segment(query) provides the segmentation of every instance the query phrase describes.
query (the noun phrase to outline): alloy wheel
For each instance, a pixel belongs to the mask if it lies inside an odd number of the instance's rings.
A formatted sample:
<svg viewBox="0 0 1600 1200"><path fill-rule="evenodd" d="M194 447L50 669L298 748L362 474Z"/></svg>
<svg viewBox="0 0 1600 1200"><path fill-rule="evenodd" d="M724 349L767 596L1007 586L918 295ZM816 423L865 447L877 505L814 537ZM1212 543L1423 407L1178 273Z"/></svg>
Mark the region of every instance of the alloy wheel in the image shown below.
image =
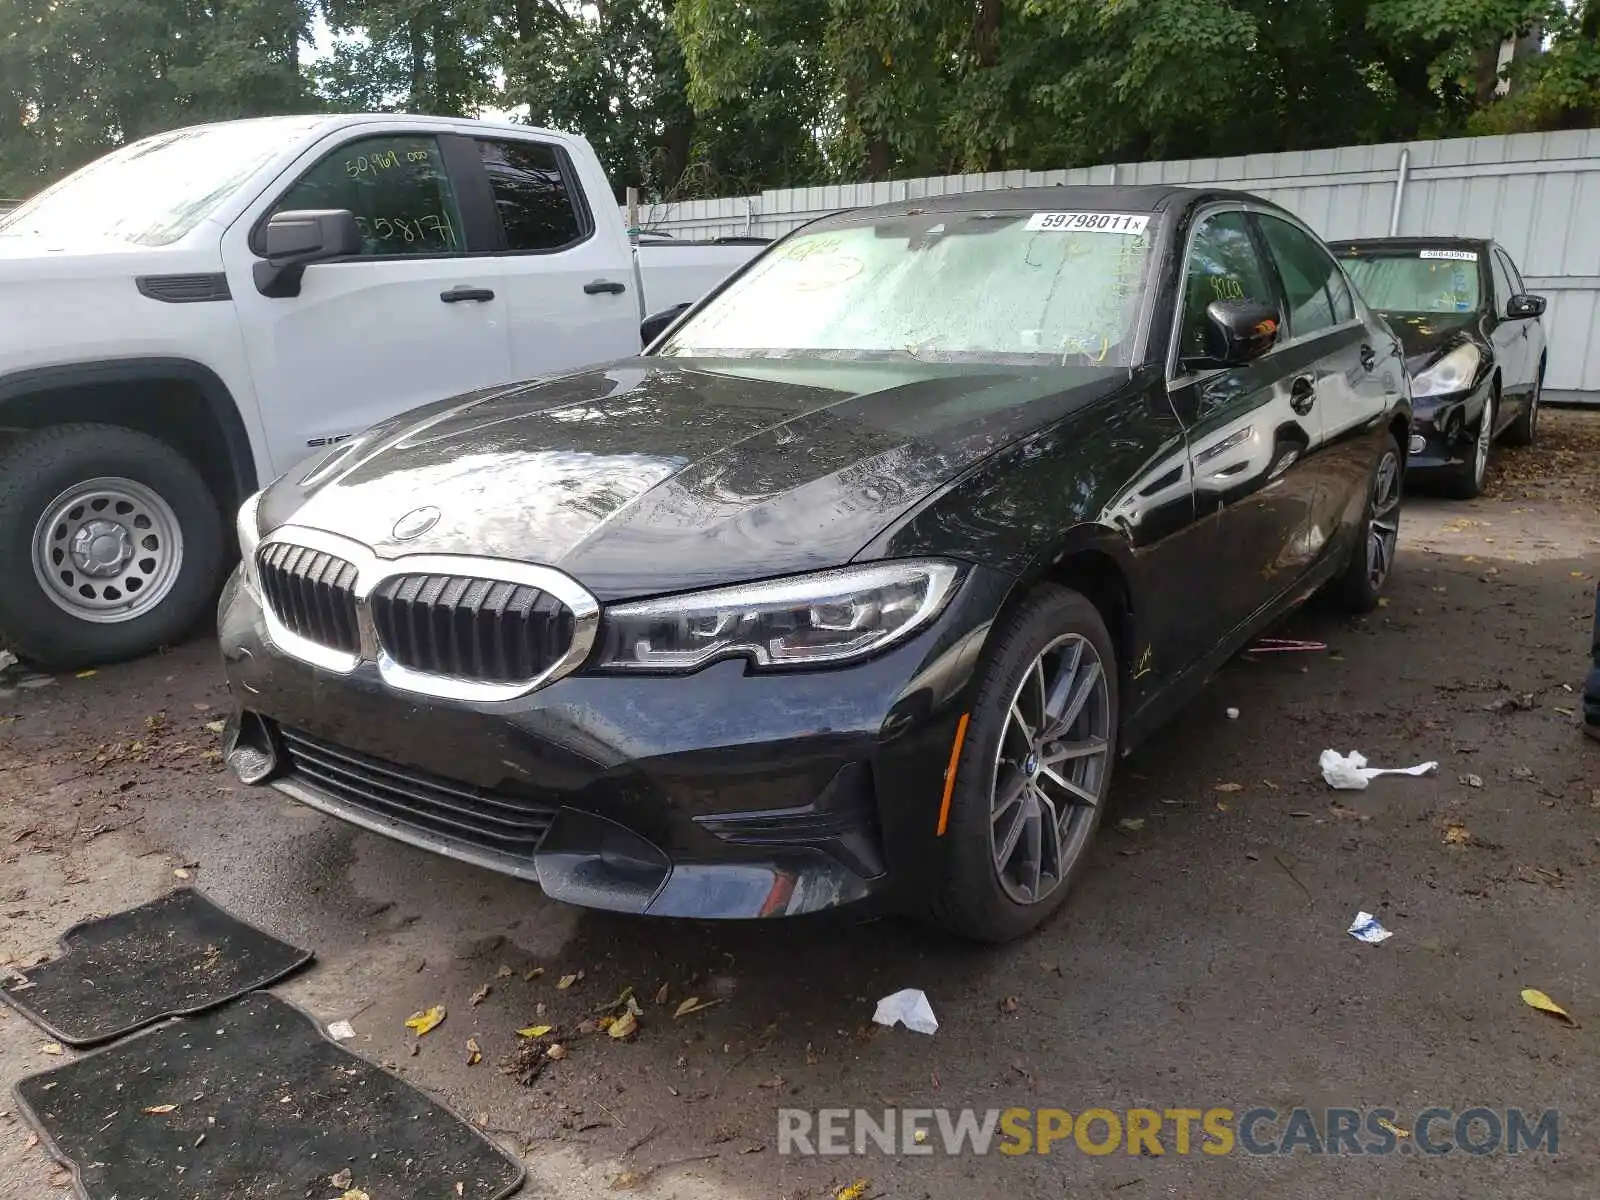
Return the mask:
<svg viewBox="0 0 1600 1200"><path fill-rule="evenodd" d="M1474 480L1476 485L1481 488L1485 478L1492 443L1494 439L1495 398L1492 393L1486 398L1474 448Z"/></svg>
<svg viewBox="0 0 1600 1200"><path fill-rule="evenodd" d="M34 573L45 594L58 607L83 622L111 624L135 619L162 603L174 585L182 567L183 545L180 524L172 508L159 494L141 483L120 477L97 477L72 486L52 500L35 526L31 554Z"/></svg>
<svg viewBox="0 0 1600 1200"><path fill-rule="evenodd" d="M1369 581L1374 591L1380 590L1393 565L1398 538L1402 485L1400 462L1394 450L1387 449L1375 473L1367 535L1367 568Z"/></svg>
<svg viewBox="0 0 1600 1200"><path fill-rule="evenodd" d="M996 753L991 793L990 830L991 860L999 882L1009 898L1022 905L1037 904L1056 890L1086 846L1107 779L1111 713L1108 684L1101 658L1092 643L1077 633L1057 637L1034 658L1011 698Z"/></svg>

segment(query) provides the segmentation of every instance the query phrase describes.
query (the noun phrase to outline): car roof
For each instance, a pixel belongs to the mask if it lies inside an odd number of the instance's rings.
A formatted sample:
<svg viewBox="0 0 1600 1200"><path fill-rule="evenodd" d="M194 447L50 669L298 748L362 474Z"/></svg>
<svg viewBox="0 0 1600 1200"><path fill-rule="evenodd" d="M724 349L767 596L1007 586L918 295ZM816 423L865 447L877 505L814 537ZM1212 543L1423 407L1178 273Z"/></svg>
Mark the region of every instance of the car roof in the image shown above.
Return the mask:
<svg viewBox="0 0 1600 1200"><path fill-rule="evenodd" d="M854 221L883 216L968 212L1113 211L1156 214L1172 209L1181 211L1201 201L1234 200L1275 210L1279 207L1252 194L1237 191L1160 185L1057 185L955 193L935 196L913 197L867 207L844 210L827 218Z"/></svg>
<svg viewBox="0 0 1600 1200"><path fill-rule="evenodd" d="M1328 245L1335 249L1393 249L1400 250L1430 248L1447 249L1467 249L1484 250L1495 244L1492 238L1477 238L1454 236L1409 236L1405 237L1394 237L1329 240Z"/></svg>

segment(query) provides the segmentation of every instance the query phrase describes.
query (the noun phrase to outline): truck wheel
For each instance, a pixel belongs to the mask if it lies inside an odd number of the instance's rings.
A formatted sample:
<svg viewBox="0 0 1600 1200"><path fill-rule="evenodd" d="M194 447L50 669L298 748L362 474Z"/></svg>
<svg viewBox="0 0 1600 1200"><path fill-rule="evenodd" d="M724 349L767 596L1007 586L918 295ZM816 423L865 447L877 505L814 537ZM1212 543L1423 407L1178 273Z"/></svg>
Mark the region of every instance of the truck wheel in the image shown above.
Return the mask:
<svg viewBox="0 0 1600 1200"><path fill-rule="evenodd" d="M0 642L23 658L48 669L69 669L136 656L177 641L191 628L213 599L223 560L223 530L216 500L192 464L173 448L148 435L114 426L74 423L32 432L8 444L0 455L0 603Z"/></svg>

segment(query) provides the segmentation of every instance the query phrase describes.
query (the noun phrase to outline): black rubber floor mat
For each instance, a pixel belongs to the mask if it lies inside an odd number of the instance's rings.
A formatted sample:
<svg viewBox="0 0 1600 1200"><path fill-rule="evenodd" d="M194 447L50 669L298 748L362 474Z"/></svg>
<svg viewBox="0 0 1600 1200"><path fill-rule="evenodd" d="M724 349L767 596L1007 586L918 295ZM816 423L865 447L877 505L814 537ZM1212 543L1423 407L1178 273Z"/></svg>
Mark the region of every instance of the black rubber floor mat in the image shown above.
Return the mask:
<svg viewBox="0 0 1600 1200"><path fill-rule="evenodd" d="M199 1013L278 980L309 962L313 956L232 916L194 889L181 889L137 908L74 926L61 938L62 955L4 983L0 996L62 1043L79 1047L105 1042L168 1017Z"/></svg>
<svg viewBox="0 0 1600 1200"><path fill-rule="evenodd" d="M523 1179L523 1168L474 1128L403 1081L328 1040L308 1016L270 993L259 992L199 1017L171 1022L17 1083L17 1097L56 1155L73 1169L81 1195L91 1200L321 1200L355 1189L377 1200L496 1200L515 1191Z"/></svg>

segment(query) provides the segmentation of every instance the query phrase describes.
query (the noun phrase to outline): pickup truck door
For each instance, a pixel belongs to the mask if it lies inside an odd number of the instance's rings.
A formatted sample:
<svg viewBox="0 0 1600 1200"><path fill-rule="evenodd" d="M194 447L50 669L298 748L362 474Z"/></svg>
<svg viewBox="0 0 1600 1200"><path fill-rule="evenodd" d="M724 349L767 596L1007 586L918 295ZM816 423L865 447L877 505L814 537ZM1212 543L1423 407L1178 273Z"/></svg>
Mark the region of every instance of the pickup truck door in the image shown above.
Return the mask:
<svg viewBox="0 0 1600 1200"><path fill-rule="evenodd" d="M633 249L600 164L585 142L498 133L465 138L475 176L468 185L468 196L491 214L488 233L493 249L480 266L486 280L505 301L513 379L571 370L636 354L640 348L641 296Z"/></svg>
<svg viewBox="0 0 1600 1200"><path fill-rule="evenodd" d="M273 466L284 472L317 448L420 404L513 379L507 296L496 291L491 259L476 256L488 238L484 213L468 201L473 179L472 143L457 135L419 132L414 124L386 132L344 131L313 146L226 230L222 243L223 260L242 330ZM261 225L276 210L341 208L353 210L364 235L362 254L307 267L297 296L272 299L259 294L252 274Z"/></svg>

